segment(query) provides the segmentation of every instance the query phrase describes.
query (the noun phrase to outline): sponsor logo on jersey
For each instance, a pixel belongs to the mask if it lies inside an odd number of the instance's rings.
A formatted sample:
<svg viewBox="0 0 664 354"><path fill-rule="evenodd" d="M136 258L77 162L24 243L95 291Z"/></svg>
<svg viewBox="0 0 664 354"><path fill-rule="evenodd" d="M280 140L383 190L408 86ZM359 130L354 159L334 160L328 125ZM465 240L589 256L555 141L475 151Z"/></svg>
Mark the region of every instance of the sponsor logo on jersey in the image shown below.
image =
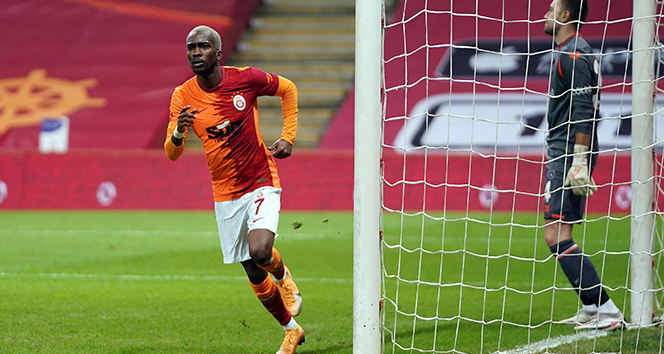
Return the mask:
<svg viewBox="0 0 664 354"><path fill-rule="evenodd" d="M231 137L241 130L243 123L242 119L235 122L231 122L227 120L222 123L218 125L206 128L206 132L208 133L208 138L213 139L220 140Z"/></svg>
<svg viewBox="0 0 664 354"><path fill-rule="evenodd" d="M217 129L220 130L224 128L230 124L230 122L231 121L227 120L222 123L216 126Z"/></svg>

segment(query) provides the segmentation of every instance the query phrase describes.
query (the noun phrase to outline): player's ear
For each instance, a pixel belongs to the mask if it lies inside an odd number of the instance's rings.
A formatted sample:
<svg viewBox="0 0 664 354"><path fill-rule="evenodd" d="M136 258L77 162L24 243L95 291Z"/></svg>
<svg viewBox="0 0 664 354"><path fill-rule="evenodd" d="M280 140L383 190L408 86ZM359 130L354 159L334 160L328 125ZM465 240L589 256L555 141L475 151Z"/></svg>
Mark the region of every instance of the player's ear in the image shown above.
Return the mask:
<svg viewBox="0 0 664 354"><path fill-rule="evenodd" d="M218 60L221 59L223 52L220 50L217 51L217 56Z"/></svg>
<svg viewBox="0 0 664 354"><path fill-rule="evenodd" d="M571 14L569 10L563 10L561 13L559 21L564 24L570 22L571 18Z"/></svg>

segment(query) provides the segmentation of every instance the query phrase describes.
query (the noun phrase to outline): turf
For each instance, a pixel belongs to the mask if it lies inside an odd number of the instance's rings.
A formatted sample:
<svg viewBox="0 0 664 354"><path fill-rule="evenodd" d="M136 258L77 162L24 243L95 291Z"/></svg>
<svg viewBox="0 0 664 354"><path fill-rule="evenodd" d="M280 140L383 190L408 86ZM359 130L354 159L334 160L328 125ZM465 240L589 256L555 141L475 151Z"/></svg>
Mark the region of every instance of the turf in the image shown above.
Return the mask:
<svg viewBox="0 0 664 354"><path fill-rule="evenodd" d="M649 354L661 353L664 334L664 327L660 326L656 327L641 329L633 329L628 331L611 333L610 335L604 338L590 339L562 345L553 349L557 353L611 353L634 354L638 353Z"/></svg>
<svg viewBox="0 0 664 354"><path fill-rule="evenodd" d="M284 332L257 301L239 265L223 265L213 212L109 211L3 211L0 215L0 353L276 353ZM577 310L577 297L545 246L536 214L510 215L504 214L450 215L436 219L388 214L384 215L385 297L385 353L408 353L410 348L471 353L503 351L547 338L576 333L571 327L553 324L548 320L569 316ZM276 246L292 271L305 300L303 313L297 318L307 332L306 342L297 353L352 353L352 212L308 212L282 212ZM628 257L621 252L629 248L629 220L600 220L586 224L586 230L577 226L575 238L592 257L606 284L616 290L609 293L621 309L629 299L624 292ZM596 340L602 343L618 336L618 351L627 347L632 330ZM601 252L606 242L609 255ZM652 343L662 343L655 334Z"/></svg>
<svg viewBox="0 0 664 354"><path fill-rule="evenodd" d="M213 212L1 212L0 217L0 353L275 353L283 340L283 330L256 299L240 265L223 265ZM282 213L279 237L276 244L294 274L305 299L304 311L297 319L307 330L307 341L297 353L348 353L352 351L352 215L345 213ZM303 225L296 230L291 226L295 221Z"/></svg>
<svg viewBox="0 0 664 354"><path fill-rule="evenodd" d="M577 296L544 241L540 219L534 214L486 214L464 215L385 215L384 242L385 296L384 313L386 332L385 353L410 353L413 348L435 352L489 353L509 350L522 345L558 336L574 334L574 327L556 324L551 321L566 318L574 314L580 306ZM591 258L606 285L613 289L608 291L617 306L629 314L626 291L629 257L624 251L629 249L629 219L611 219L591 216L592 221L575 227L574 239Z"/></svg>

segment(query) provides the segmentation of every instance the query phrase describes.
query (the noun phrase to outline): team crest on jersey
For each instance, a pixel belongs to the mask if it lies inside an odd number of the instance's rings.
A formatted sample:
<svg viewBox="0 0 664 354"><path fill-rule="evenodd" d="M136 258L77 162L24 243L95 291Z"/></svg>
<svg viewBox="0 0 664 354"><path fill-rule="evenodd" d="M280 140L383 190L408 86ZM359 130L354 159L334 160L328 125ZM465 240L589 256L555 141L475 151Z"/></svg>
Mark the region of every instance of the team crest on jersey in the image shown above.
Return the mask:
<svg viewBox="0 0 664 354"><path fill-rule="evenodd" d="M246 107L246 102L243 96L239 94L236 94L232 99L234 107L238 110L241 111L245 109Z"/></svg>

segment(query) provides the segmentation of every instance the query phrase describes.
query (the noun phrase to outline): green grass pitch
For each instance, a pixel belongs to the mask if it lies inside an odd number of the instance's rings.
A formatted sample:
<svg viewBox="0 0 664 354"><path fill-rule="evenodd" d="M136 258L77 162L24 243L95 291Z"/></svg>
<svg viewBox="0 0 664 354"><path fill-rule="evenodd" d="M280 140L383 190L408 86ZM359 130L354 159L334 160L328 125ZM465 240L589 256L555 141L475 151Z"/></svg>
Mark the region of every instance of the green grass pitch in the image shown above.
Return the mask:
<svg viewBox="0 0 664 354"><path fill-rule="evenodd" d="M104 212L3 212L0 217L0 353L275 353L283 340L283 330L256 298L240 265L223 265L213 212L154 212L150 211ZM307 340L300 353L349 353L352 345L352 215L348 213L281 213L280 238L275 243L291 269L305 300L303 313L297 318L307 332ZM296 221L303 224L296 231L292 225Z"/></svg>
<svg viewBox="0 0 664 354"><path fill-rule="evenodd" d="M4 211L0 213L0 353L276 353L284 332L256 299L240 265L223 265L213 212L168 211ZM548 256L541 233L527 227L492 226L473 221L436 221L385 214L384 236L388 245L401 240L408 251L385 247L385 293L390 300L385 302L386 353L408 353L411 346L426 350L455 350L469 353L503 351L551 336L575 333L570 327L540 323L551 317L558 318L572 314L578 306L573 290L551 290L550 286L569 287L562 272ZM276 244L304 296L304 311L297 319L307 332L306 342L297 353L352 353L352 212L282 212ZM607 241L609 251L622 252L629 246L629 220L605 222L588 223L586 233L600 235L583 239L585 252L597 253ZM627 256L622 254L598 254L592 258L610 287L625 287ZM538 222L534 215L480 215L471 215L473 220L534 225ZM626 346L629 331L610 335L616 345ZM628 298L622 289L610 293L620 308ZM520 258L537 258L535 263ZM408 281L420 279L420 286ZM509 252L511 258L498 256ZM522 324L538 325L529 329ZM408 315L416 311L419 318Z"/></svg>

